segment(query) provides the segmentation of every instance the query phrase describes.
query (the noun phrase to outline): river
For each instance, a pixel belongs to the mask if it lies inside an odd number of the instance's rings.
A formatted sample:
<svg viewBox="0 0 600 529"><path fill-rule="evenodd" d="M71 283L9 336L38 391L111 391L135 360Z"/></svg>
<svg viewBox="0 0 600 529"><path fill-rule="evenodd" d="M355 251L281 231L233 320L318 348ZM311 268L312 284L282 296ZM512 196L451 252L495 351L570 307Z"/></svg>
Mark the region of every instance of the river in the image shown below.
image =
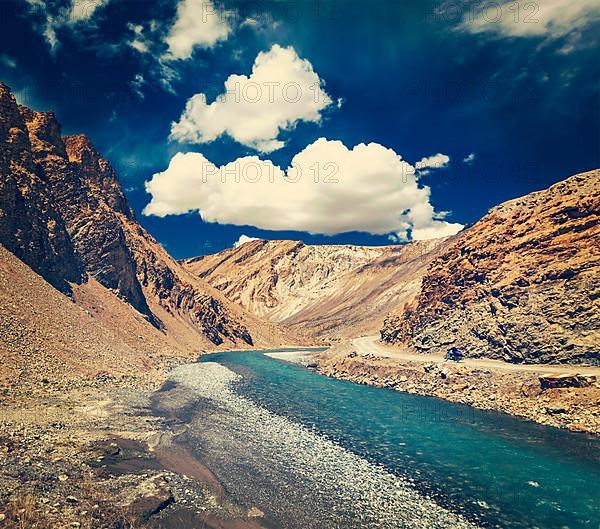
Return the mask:
<svg viewBox="0 0 600 529"><path fill-rule="evenodd" d="M221 353L203 357L201 364L175 369L165 399L176 400L190 426L185 442L201 457L238 503L264 511L266 526L287 529L360 529L489 527L507 529L598 529L600 525L600 443L597 438L547 427L496 412L477 410L460 404L327 378L300 366L272 358L259 351L242 353Z"/></svg>

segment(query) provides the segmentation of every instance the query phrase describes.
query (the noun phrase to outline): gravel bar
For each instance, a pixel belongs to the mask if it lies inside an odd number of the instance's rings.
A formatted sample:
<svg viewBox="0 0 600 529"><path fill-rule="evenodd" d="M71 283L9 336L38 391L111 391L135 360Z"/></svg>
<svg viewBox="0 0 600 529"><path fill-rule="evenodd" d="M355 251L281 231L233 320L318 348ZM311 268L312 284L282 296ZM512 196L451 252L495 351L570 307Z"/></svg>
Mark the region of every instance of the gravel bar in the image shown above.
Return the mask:
<svg viewBox="0 0 600 529"><path fill-rule="evenodd" d="M209 362L178 367L170 373L170 388L159 397L159 406L169 410L186 409L191 415L190 426L185 441L213 471L235 501L249 509L255 507L266 514L264 520L270 526L288 529L356 529L436 528L461 529L478 527L459 515L449 511L415 490L405 478L398 477L354 454L303 426L272 413L235 393L234 386L240 376L220 364Z"/></svg>

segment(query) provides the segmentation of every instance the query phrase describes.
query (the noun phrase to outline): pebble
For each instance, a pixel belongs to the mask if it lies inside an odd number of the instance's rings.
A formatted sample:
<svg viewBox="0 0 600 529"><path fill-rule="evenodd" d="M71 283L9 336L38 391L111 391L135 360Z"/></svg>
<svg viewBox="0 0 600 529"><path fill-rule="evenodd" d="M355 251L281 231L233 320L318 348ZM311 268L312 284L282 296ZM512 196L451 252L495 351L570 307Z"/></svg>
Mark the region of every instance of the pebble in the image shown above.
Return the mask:
<svg viewBox="0 0 600 529"><path fill-rule="evenodd" d="M451 512L415 490L408 481L387 471L348 451L332 441L284 417L272 413L235 393L232 386L240 377L220 364L206 362L177 368L169 376L179 391L169 391L168 404L178 410L191 400L207 399L215 405L209 414L200 412L192 422L189 434L203 449L209 466L217 472L225 487L241 500L270 508L266 514L288 529L339 528L382 529L472 529L478 526Z"/></svg>

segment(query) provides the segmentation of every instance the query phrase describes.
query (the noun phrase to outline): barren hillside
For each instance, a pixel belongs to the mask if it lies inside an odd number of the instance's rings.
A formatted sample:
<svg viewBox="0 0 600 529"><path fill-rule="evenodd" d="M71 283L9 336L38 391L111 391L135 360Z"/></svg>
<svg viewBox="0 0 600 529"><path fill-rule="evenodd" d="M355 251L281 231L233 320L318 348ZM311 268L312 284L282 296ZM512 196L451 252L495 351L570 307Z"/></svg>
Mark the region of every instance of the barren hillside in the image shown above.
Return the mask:
<svg viewBox="0 0 600 529"><path fill-rule="evenodd" d="M0 83L0 243L48 282L101 320L111 321L115 331L153 343L152 350L193 351L215 347L243 347L294 342L275 325L264 322L228 300L219 292L181 267L139 224L129 206L112 168L84 135L62 137L60 125L52 112L37 112L17 104L9 88ZM28 330L35 333L45 330L46 320L31 321ZM14 274L25 273L22 267L14 267L5 280L18 282ZM71 301L46 295L39 303L59 299L61 304ZM128 345L145 353L151 349L132 344L127 337ZM105 344L109 348L118 343L119 339ZM124 323L132 325L125 333Z"/></svg>
<svg viewBox="0 0 600 529"><path fill-rule="evenodd" d="M183 265L199 277L204 279L228 297L254 313L286 326L310 332L322 339L353 336L377 331L390 310L411 300L418 290L421 278L430 262L448 243L443 240L415 242L404 246L368 247L343 245L313 246L294 241L252 241L214 255L185 260Z"/></svg>
<svg viewBox="0 0 600 529"><path fill-rule="evenodd" d="M443 352L456 345L468 356L484 356L516 362L589 363L600 364L600 169L569 177L547 189L499 205L469 229L458 235L456 241L434 261L425 276L416 303L406 310L401 308L388 318L380 333L384 341L414 346L420 351Z"/></svg>

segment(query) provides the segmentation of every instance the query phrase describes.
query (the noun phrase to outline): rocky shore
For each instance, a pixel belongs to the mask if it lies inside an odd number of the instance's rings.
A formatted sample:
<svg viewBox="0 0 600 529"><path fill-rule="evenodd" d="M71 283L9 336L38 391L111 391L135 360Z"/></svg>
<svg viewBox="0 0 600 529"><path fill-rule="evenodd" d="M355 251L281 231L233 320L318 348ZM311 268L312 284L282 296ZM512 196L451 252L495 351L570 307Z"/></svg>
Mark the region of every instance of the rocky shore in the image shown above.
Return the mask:
<svg viewBox="0 0 600 529"><path fill-rule="evenodd" d="M264 513L265 526L289 529L348 529L451 528L456 529L477 527L473 523L439 505L428 497L416 491L410 479L398 477L350 452L322 436L282 416L276 415L237 394L232 388L241 378L222 365L210 362L178 367L169 376L170 385L157 396L156 406L166 414L189 414L190 427L182 437L186 447L203 454L203 458L236 502L254 513Z"/></svg>
<svg viewBox="0 0 600 529"><path fill-rule="evenodd" d="M564 387L544 388L540 380L540 373L530 372L519 372L490 368L476 368L460 363L441 361L436 358L432 359L424 355L421 361L409 361L369 354L358 354L350 344L345 343L313 356L319 372L327 376L379 387L385 387L410 393L441 398L453 402L463 403L476 408L494 410L522 417L546 425L600 435L600 385L595 381L584 387ZM560 365L555 369L560 373Z"/></svg>
<svg viewBox="0 0 600 529"><path fill-rule="evenodd" d="M185 429L185 425L152 411L151 398L175 362L170 363L161 375L142 380L105 374L88 380L35 383L20 382L0 387L0 526L10 529L82 528L129 528L182 529L199 527L226 529L258 529L262 527L248 512L230 502L210 471L178 444L177 439Z"/></svg>

